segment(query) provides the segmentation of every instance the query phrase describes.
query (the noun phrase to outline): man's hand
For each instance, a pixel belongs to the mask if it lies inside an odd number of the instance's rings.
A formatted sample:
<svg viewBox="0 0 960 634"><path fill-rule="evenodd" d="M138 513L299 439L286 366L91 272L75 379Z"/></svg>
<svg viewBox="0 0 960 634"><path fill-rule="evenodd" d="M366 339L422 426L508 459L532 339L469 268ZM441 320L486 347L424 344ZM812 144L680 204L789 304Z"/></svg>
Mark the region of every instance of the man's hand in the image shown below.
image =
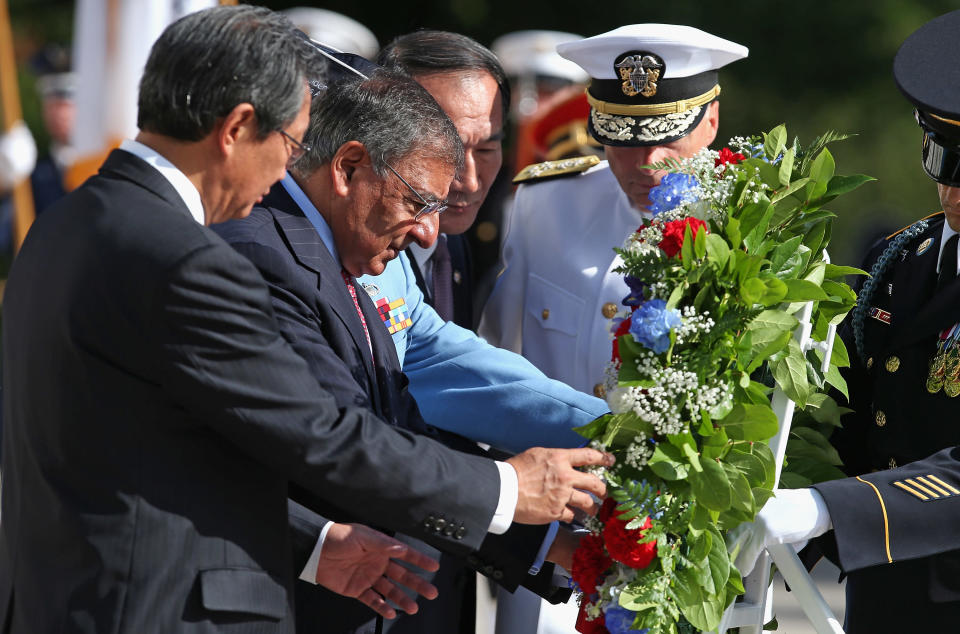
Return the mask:
<svg viewBox="0 0 960 634"><path fill-rule="evenodd" d="M564 526L560 526L555 538L548 551L545 559L561 567L568 572L572 571L573 554L579 544L580 540L586 533L582 532L576 533Z"/></svg>
<svg viewBox="0 0 960 634"><path fill-rule="evenodd" d="M330 528L323 543L316 579L317 583L338 594L357 599L385 618L392 619L396 617L396 612L384 599L388 599L408 614L415 614L418 609L417 603L402 591L402 585L429 599L435 599L438 593L436 587L390 559L403 560L431 573L439 568L438 562L405 544L363 525L334 523Z"/></svg>
<svg viewBox="0 0 960 634"><path fill-rule="evenodd" d="M590 448L570 449L556 449L532 448L507 460L508 464L514 467L518 476L519 492L514 518L515 522L523 524L544 524L556 520L567 522L574 520L574 510L579 509L594 515L598 507L588 492L600 498L604 497L606 490L603 481L594 475L576 470L580 466L613 466L614 456Z"/></svg>
<svg viewBox="0 0 960 634"><path fill-rule="evenodd" d="M801 550L808 540L823 534L832 527L829 512L822 497L814 488L777 490L774 497L770 498L757 515L754 522L744 523L727 533L728 552L736 553L735 565L744 577L752 571L761 553L769 546L777 544L794 544L797 551Z"/></svg>

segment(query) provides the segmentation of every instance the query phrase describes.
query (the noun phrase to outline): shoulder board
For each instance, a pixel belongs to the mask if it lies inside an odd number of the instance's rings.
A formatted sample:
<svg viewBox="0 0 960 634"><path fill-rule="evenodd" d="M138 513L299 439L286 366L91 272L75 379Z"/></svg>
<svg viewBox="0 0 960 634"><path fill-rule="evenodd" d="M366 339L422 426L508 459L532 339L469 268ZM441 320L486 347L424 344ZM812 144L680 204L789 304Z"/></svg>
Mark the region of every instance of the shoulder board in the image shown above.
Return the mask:
<svg viewBox="0 0 960 634"><path fill-rule="evenodd" d="M890 240L903 232L912 226L917 222L925 220L929 220L937 217L943 215L944 211L940 211L929 215L902 228L886 237L885 240Z"/></svg>
<svg viewBox="0 0 960 634"><path fill-rule="evenodd" d="M521 170L513 180L513 184L534 182L564 176L581 173L602 162L596 155L549 161L530 165Z"/></svg>

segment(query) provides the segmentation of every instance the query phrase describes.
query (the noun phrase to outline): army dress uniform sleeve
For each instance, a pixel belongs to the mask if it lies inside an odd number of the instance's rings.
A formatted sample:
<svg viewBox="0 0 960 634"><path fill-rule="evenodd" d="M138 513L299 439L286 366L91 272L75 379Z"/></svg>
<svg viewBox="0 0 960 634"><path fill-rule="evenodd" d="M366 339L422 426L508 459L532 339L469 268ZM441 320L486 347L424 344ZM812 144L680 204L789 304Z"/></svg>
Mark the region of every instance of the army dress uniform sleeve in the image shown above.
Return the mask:
<svg viewBox="0 0 960 634"><path fill-rule="evenodd" d="M941 451L925 459L898 468L812 485L824 498L832 519L841 569L847 573L872 566L933 556L960 548L960 532L956 528L960 523L960 448L955 447Z"/></svg>

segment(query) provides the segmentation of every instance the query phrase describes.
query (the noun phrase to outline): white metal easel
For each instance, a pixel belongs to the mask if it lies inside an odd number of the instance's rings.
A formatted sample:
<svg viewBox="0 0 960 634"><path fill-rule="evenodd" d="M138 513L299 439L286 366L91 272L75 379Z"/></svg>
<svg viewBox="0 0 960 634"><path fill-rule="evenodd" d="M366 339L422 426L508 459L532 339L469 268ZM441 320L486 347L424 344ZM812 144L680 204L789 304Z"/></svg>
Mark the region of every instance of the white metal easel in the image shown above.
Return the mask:
<svg viewBox="0 0 960 634"><path fill-rule="evenodd" d="M728 608L724 614L717 632L723 634L730 628L739 627L740 634L761 634L763 625L772 618L772 592L770 574L770 562L774 562L800 605L806 617L819 634L843 634L842 626L830 609L792 547L788 545L776 545L768 548L759 558L752 572L744 580L744 596ZM778 387L772 397L772 406L779 419L779 429L777 434L770 442L775 458L776 469L774 489L778 485L795 405ZM830 326L825 342L818 342L810 338L813 302L807 302L801 312L799 323L794 335L804 352L813 349L820 349L823 353L823 372L828 371L835 333L835 326Z"/></svg>

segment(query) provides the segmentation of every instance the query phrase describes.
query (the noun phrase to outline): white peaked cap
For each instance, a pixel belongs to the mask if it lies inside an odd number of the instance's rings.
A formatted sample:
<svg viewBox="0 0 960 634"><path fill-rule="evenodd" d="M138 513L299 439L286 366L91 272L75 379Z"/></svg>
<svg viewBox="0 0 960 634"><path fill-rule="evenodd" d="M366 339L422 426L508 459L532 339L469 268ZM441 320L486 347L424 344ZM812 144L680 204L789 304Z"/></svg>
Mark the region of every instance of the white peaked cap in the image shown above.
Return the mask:
<svg viewBox="0 0 960 634"><path fill-rule="evenodd" d="M280 12L288 17L295 26L304 32L312 39L342 52L358 54L371 60L379 52L379 43L372 31L359 22L342 14L324 9L305 7L294 7Z"/></svg>
<svg viewBox="0 0 960 634"><path fill-rule="evenodd" d="M498 37L491 45L491 49L501 62L508 76L539 75L563 78L573 82L584 82L589 78L584 70L576 64L558 55L557 46L563 43L581 40L582 36L577 34L564 32L543 30L526 30L509 33Z"/></svg>
<svg viewBox="0 0 960 634"><path fill-rule="evenodd" d="M561 56L577 64L592 77L598 79L618 79L613 61L624 53L632 50L653 52L664 60L665 71L663 79L687 77L708 71L718 69L734 61L747 57L748 48L689 26L664 24L636 24L621 27L609 32L577 41L558 44L557 51Z"/></svg>

